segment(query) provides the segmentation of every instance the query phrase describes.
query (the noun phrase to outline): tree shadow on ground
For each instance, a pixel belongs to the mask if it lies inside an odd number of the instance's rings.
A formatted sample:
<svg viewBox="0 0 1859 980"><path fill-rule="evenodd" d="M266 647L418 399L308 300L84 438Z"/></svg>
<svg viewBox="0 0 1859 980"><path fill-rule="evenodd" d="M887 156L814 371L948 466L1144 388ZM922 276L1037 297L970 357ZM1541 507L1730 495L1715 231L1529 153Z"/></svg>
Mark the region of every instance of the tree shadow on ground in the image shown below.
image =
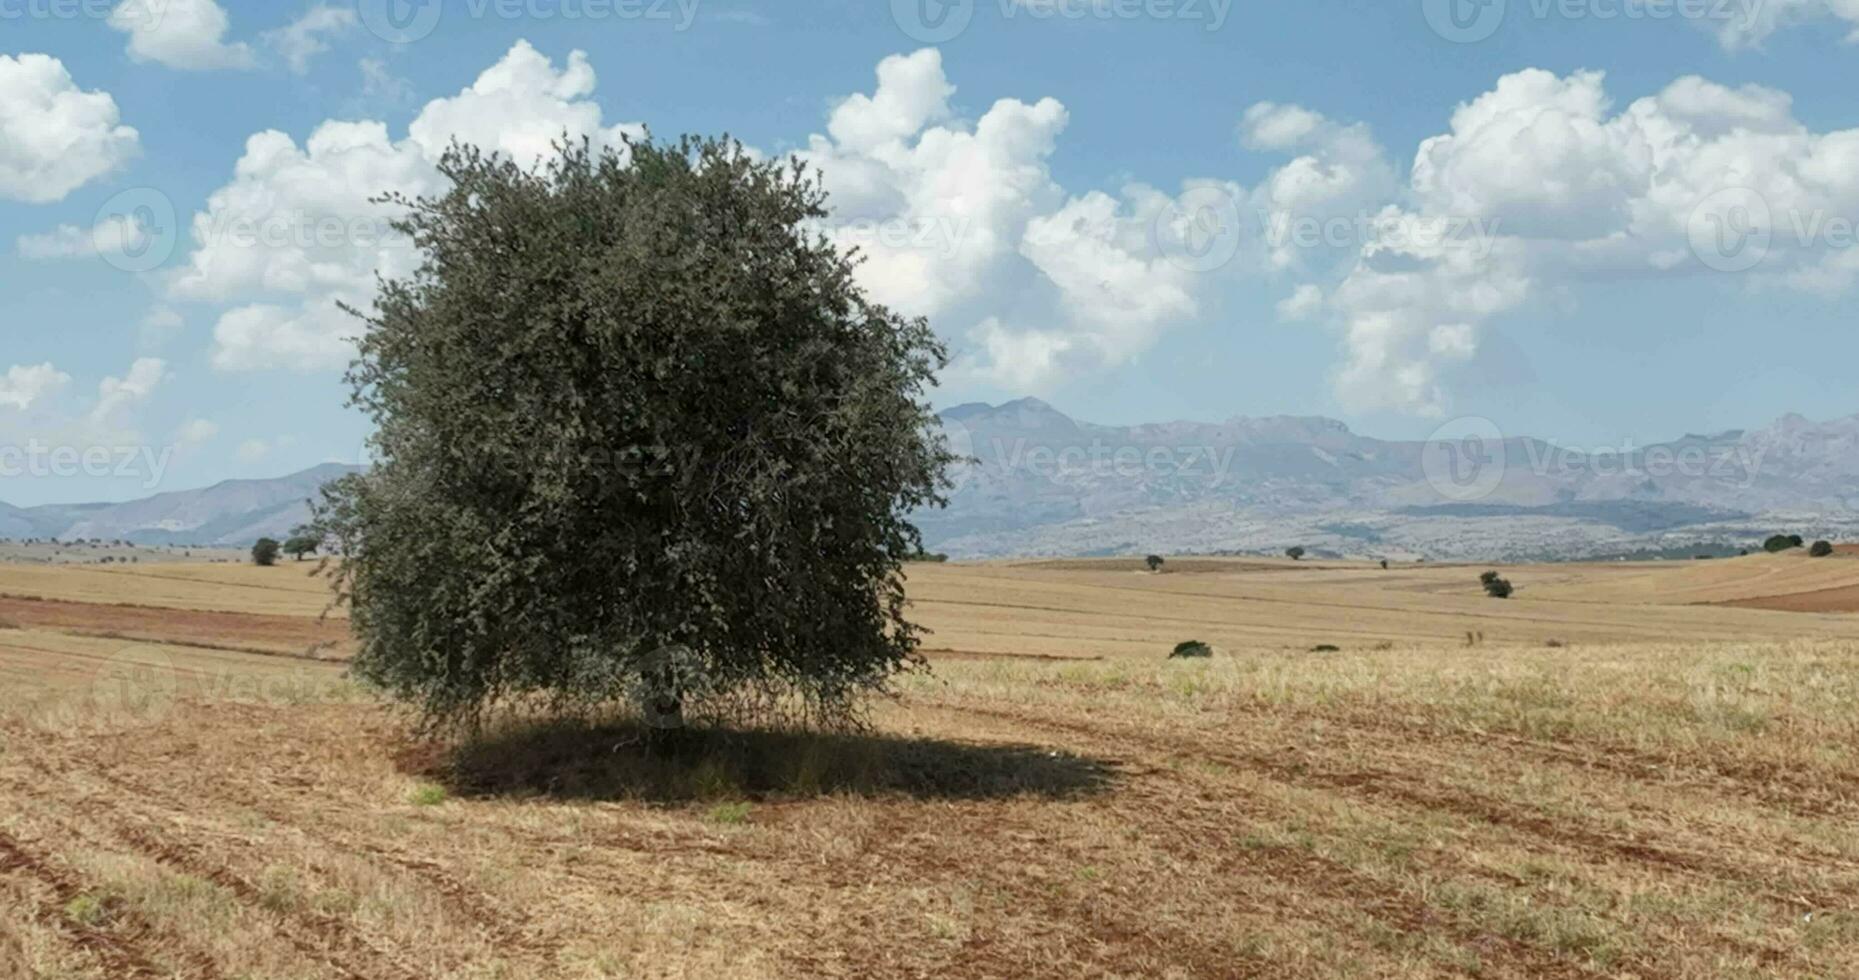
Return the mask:
<svg viewBox="0 0 1859 980"><path fill-rule="evenodd" d="M572 800L631 800L665 802L730 799L800 799L831 795L897 796L928 800L986 800L1018 797L1073 798L1104 792L1117 774L1111 763L1028 745L982 744L876 734L698 729L668 735L625 723L595 725L554 722L516 726L453 745L428 744L400 755L401 770L444 785L452 795L465 798L538 797Z"/></svg>

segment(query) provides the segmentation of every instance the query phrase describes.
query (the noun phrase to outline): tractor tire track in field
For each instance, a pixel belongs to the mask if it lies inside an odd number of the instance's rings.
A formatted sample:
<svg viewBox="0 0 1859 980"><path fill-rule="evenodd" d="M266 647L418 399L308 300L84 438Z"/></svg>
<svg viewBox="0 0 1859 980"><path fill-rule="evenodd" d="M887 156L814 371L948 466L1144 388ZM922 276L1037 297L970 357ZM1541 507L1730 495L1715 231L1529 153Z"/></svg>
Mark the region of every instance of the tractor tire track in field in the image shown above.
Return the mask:
<svg viewBox="0 0 1859 980"><path fill-rule="evenodd" d="M1774 903L1788 908L1843 909L1853 904L1849 894L1796 889L1786 896L1769 889L1773 882L1751 879L1747 869L1706 855L1672 849L1650 841L1623 837L1572 815L1545 816L1521 811L1505 801L1460 789L1448 794L1429 789L1404 773L1359 766L1348 771L1326 771L1268 754L1184 748L1140 732L1110 727L1071 723L1007 712L999 716L1019 722L1137 742L1174 757L1199 758L1262 774L1279 782L1357 794L1427 811L1442 811L1512 830L1599 859L1620 859L1706 880L1741 883Z"/></svg>
<svg viewBox="0 0 1859 980"><path fill-rule="evenodd" d="M1501 741L1507 749L1549 763L1584 769L1596 769L1636 780L1677 781L1715 793L1730 793L1760 804L1804 816L1849 819L1859 811L1859 778L1830 774L1809 779L1795 772L1707 758L1691 760L1663 756L1616 744L1599 744L1586 749L1501 731L1479 731L1435 725L1412 724L1357 713L1327 714L1281 705L1269 706L1241 701L1223 707L1247 715L1287 714L1294 717L1417 742L1448 741L1477 749ZM1824 792L1831 786L1846 792L1830 798Z"/></svg>
<svg viewBox="0 0 1859 980"><path fill-rule="evenodd" d="M36 910L34 918L63 933L74 946L97 960L111 978L162 978L174 976L175 972L158 966L155 958L141 948L141 940L152 931L144 921L125 910L112 911L126 926L126 935L120 935L78 922L65 912L68 905L89 892L76 876L52 866L5 832L0 832L0 874L23 873L53 891L53 900ZM210 960L190 958L191 976L216 979L219 975Z"/></svg>
<svg viewBox="0 0 1859 980"><path fill-rule="evenodd" d="M1185 860L1207 860L1209 854L1219 854L1222 871L1237 877L1261 873L1303 893L1334 902L1338 908L1361 908L1388 926L1416 936L1444 932L1465 946L1474 949L1502 948L1506 963L1519 964L1528 977L1598 977L1606 975L1550 950L1462 922L1403 889L1388 885L1323 855L1283 846L1246 846L1237 839L1239 830L1220 809L1238 810L1264 823L1287 815L1246 796L1230 794L1230 787L1202 784L1193 777L1167 768L1166 760L1182 755L1178 748L1136 740L1155 756L1144 767L1143 776L1193 785L1199 792L1182 792L1182 787L1128 785L1119 790L1119 797L1147 802L1169 817L1155 831L1165 828L1175 839L1176 853ZM1133 741L1115 733L1016 712L947 704L936 707L960 715L977 716L1008 724L1011 730L1042 729L1062 734L1075 744L1080 736L1111 752L1127 753ZM1638 974L1645 979L1663 974L1648 963ZM1209 846L1216 841L1228 843L1225 847Z"/></svg>
<svg viewBox="0 0 1859 980"><path fill-rule="evenodd" d="M434 890L455 913L478 928L491 941L503 949L541 954L548 952L527 935L527 919L492 907L481 894L440 864L390 851L383 847L331 831L326 824L311 824L295 820L293 815L249 792L232 792L239 784L224 780L215 784L214 800L243 807L333 853L364 856L396 868ZM92 774L138 798L159 802L169 809L185 808L186 803L130 775L127 766L100 766L89 770Z"/></svg>
<svg viewBox="0 0 1859 980"><path fill-rule="evenodd" d="M322 964L348 980L381 980L388 977L418 980L426 975L412 969L355 932L334 916L308 909L282 910L265 901L261 888L227 866L208 857L199 846L181 839L174 817L186 815L182 812L158 810L152 814L123 800L103 803L90 796L59 799L72 812L97 817L84 825L87 831L98 830L148 859L216 885L269 922L275 932L304 958ZM43 796L45 790L61 773L38 759L27 758L26 762L43 776L32 795ZM67 828L74 839L92 835ZM160 833L149 830L150 824L160 827Z"/></svg>
<svg viewBox="0 0 1859 980"><path fill-rule="evenodd" d="M1641 842L1621 840L1599 832L1566 834L1560 824L1545 818L1517 814L1487 800L1467 802L1438 794L1377 785L1377 781L1409 782L1398 774L1367 771L1331 775L1260 755L1183 750L1182 745L1139 733L1056 719L1020 711L948 704L936 707L961 714L992 719L1016 729L1044 729L1074 741L1082 736L1114 751L1140 745L1163 760L1184 758L1211 761L1261 775L1288 785L1353 792L1427 810L1444 810L1530 834L1593 856L1636 861L1706 880L1714 873L1761 888L1740 870L1699 856L1667 851ZM1603 975L1558 957L1551 951L1508 937L1497 937L1457 922L1442 922L1443 912L1338 863L1321 857L1277 848L1274 853L1296 857L1283 880L1296 885L1320 884L1341 903L1361 905L1365 896L1375 896L1375 913L1393 926L1445 926L1462 941L1473 945L1499 938L1518 962L1533 963L1530 976L1545 975L1543 960L1566 975ZM1791 896L1760 889L1763 898L1797 912L1806 904L1835 910L1848 907L1851 900L1837 895ZM1751 944L1737 937L1716 936L1727 947L1768 964L1799 958L1798 951ZM1219 801L1248 811L1261 820L1276 820L1289 815L1236 795ZM1665 976L1657 963L1641 960L1633 964L1635 975L1644 978ZM1177 814L1186 808L1192 798L1179 794L1167 798ZM1460 872L1492 878L1488 869L1459 865ZM1513 877L1502 882L1513 887L1529 887ZM1185 774L1169 773L1173 778L1191 780Z"/></svg>
<svg viewBox="0 0 1859 980"><path fill-rule="evenodd" d="M1142 909L1129 907L1112 914L1101 903L1059 897L995 865L982 870L967 864L975 837L961 831L924 837L913 817L888 813L882 818L893 830L874 834L873 850L885 860L866 854L886 875L899 873L897 887L919 884L923 874L943 874L952 879L985 880L1002 892L1013 892L1021 909L1040 909L1039 919L1087 924L1083 935L1098 952L1092 963L1132 976L1153 973L1160 964L1196 964L1196 975L1269 975L1268 964L1191 930L1147 923ZM693 897L708 892L700 880L685 880L673 887L643 883L637 875L593 864L557 863L560 848L617 850L652 859L687 879L697 872L676 866L679 858L719 858L781 869L782 876L803 886L852 891L872 886L872 866L857 863L821 865L816 857L777 839L718 842L707 829L697 839L629 834L616 826L589 836L555 835L522 826L497 828L504 844L520 844L543 859L530 866L596 887L605 895L649 902L670 892ZM377 847L358 844L347 837L295 823L279 809L220 783L206 790L211 799L247 807L336 851L382 856L426 880L432 878ZM159 770L164 759L132 757L127 765L98 767L94 755L84 769L128 795L179 812L186 802L136 778L131 771L144 764ZM523 935L517 923L499 922L480 896L453 879L455 899L481 913L473 919L500 935L505 948L547 957L549 951ZM955 964L965 971L997 975L1024 972L1032 964L990 951L984 941L963 949ZM864 950L865 959L885 954L885 942L875 933L869 938L821 936L819 941L849 954ZM1001 832L1000 818L990 807L944 815L957 823L979 822L972 832L983 837ZM716 897L735 899L726 888ZM825 969L824 960L809 969Z"/></svg>

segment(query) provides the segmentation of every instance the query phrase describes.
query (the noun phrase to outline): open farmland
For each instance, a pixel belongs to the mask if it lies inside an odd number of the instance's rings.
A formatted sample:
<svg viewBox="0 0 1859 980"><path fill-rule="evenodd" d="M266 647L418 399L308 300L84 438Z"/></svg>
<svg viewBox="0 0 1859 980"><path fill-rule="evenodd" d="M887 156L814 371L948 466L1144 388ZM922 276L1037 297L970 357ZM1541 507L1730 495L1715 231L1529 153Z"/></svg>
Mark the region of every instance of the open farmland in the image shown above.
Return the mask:
<svg viewBox="0 0 1859 980"><path fill-rule="evenodd" d="M1129 976L1840 977L1859 971L1859 619L1841 597L1859 589L1859 559L1788 554L1706 562L1508 567L1516 599L1484 599L1475 567L1174 558L1156 575L1133 560L912 566L913 614L930 627L928 673L905 677L859 736L740 733L648 749L623 722L591 730L508 721L466 746L427 741L342 676L348 643L309 564L0 567L0 976L115 977ZM1167 650L1192 638L1216 647L1212 660L1169 662Z"/></svg>

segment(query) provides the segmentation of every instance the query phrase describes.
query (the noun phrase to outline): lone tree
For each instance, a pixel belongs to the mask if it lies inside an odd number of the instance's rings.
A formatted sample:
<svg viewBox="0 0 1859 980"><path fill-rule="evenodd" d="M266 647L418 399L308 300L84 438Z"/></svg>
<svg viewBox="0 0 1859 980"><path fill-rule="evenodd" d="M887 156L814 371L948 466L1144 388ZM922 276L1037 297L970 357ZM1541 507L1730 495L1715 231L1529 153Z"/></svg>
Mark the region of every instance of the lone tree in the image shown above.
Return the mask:
<svg viewBox="0 0 1859 980"><path fill-rule="evenodd" d="M1145 558L1145 563L1151 572L1159 572L1165 563L1164 559L1160 556L1151 554Z"/></svg>
<svg viewBox="0 0 1859 980"><path fill-rule="evenodd" d="M1801 547L1806 543L1800 535L1788 535L1778 534L1772 536L1765 541L1763 546L1766 552L1777 553Z"/></svg>
<svg viewBox="0 0 1859 980"><path fill-rule="evenodd" d="M455 144L439 163L451 187L437 198L387 197L424 264L409 278L383 282L365 328L347 377L355 403L376 422L371 468L326 487L316 525L342 557L335 586L351 605L358 675L422 709L428 725L476 724L488 709L511 700L567 708L634 702L655 727L677 727L689 709L778 710L827 725L855 720L858 697L920 662L918 628L907 620L901 565L923 550L908 512L942 503L950 454L923 396L947 357L928 325L872 302L854 282L854 262L814 230L829 213L819 179L798 162L757 161L732 140L632 141L624 152L565 144L534 170Z"/></svg>
<svg viewBox="0 0 1859 980"><path fill-rule="evenodd" d="M1829 541L1821 540L1815 542L1811 547L1809 553L1811 557L1819 558L1831 556L1834 552L1834 547Z"/></svg>
<svg viewBox="0 0 1859 980"><path fill-rule="evenodd" d="M293 530L293 534L282 545L283 552L292 556L296 561L303 561L305 554L314 554L318 552L321 544L321 539L310 529L306 527L300 527Z"/></svg>
<svg viewBox="0 0 1859 980"><path fill-rule="evenodd" d="M1300 546L1293 546L1286 549L1285 554L1294 561L1300 560L1306 553L1305 549Z"/></svg>
<svg viewBox="0 0 1859 980"><path fill-rule="evenodd" d="M275 564L281 549L278 541L268 537L260 537L251 549L251 557L254 564L260 566L271 566Z"/></svg>
<svg viewBox="0 0 1859 980"><path fill-rule="evenodd" d="M1494 573L1485 573L1491 577L1486 578L1481 577L1486 593L1490 597L1500 599L1509 599L1514 591L1512 584L1506 579L1498 576Z"/></svg>

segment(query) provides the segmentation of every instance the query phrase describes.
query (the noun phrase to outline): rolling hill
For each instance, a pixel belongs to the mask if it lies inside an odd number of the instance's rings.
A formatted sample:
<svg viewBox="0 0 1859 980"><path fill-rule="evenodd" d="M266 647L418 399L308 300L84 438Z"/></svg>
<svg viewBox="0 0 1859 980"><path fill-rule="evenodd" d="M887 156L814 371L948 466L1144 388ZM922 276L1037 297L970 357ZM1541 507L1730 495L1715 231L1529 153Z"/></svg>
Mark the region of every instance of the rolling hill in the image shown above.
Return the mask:
<svg viewBox="0 0 1859 980"><path fill-rule="evenodd" d="M1733 554L1778 530L1838 540L1859 537L1859 416L1819 423L1792 415L1759 429L1687 436L1667 443L1600 453L1574 451L1537 438L1473 432L1438 441L1387 441L1357 434L1336 419L1288 416L1106 427L1076 420L1031 397L1000 405L962 404L939 415L943 432L960 455L948 508L913 514L930 549L957 557L1080 556L1138 553L1277 553L1294 544L1319 557L1522 560ZM322 483L355 469L331 463L273 480L238 480L126 503L0 507L0 537L120 538L141 544L246 545L261 535L281 536L308 514L304 504Z"/></svg>

